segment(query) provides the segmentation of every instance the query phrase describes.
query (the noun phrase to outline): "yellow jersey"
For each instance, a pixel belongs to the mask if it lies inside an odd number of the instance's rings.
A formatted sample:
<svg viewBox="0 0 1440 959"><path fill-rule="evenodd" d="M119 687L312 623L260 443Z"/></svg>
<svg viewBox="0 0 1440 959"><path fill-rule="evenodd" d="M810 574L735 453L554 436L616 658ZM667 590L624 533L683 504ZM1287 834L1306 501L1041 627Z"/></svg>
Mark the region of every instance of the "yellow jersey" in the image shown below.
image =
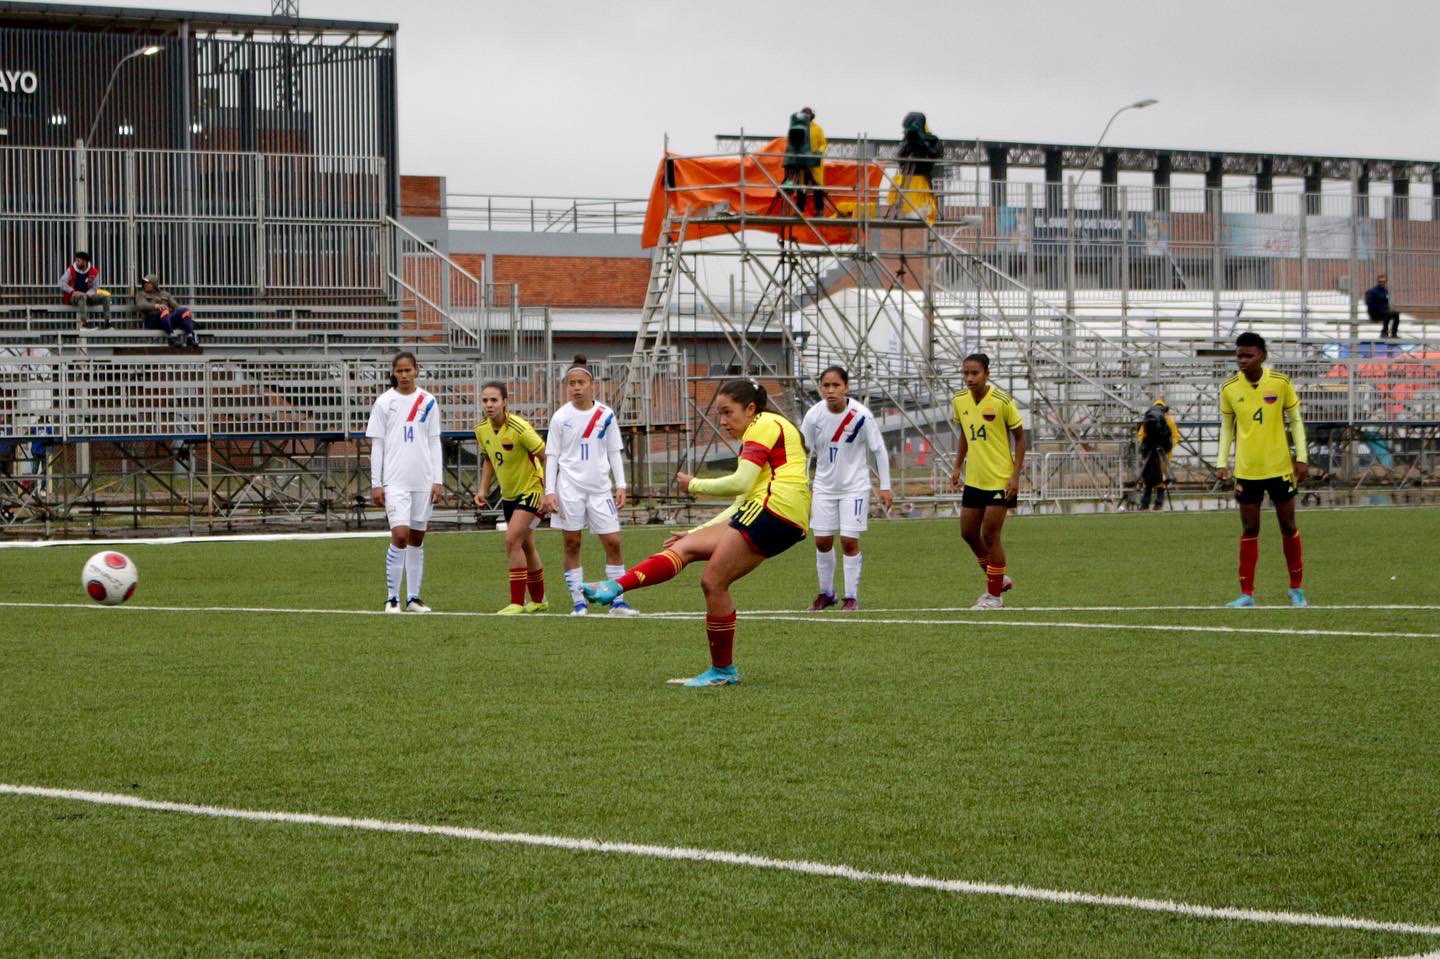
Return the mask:
<svg viewBox="0 0 1440 959"><path fill-rule="evenodd" d="M508 415L503 426L497 432L488 416L482 420L474 431L480 448L489 460L500 485L502 498L512 500L531 493L544 494L544 469L539 457L545 448L545 443L533 426L519 416Z"/></svg>
<svg viewBox="0 0 1440 959"><path fill-rule="evenodd" d="M964 485L986 490L1001 490L1006 487L1014 471L1014 459L1009 435L1011 430L1023 428L1023 422L1014 399L991 383L980 401L976 402L969 388L952 397L952 419L959 427L967 443L964 479Z"/></svg>
<svg viewBox="0 0 1440 959"><path fill-rule="evenodd" d="M1257 383L1252 383L1240 372L1227 379L1221 388L1219 403L1222 428L1227 420L1233 425L1236 445L1234 477L1252 480L1292 476L1294 471L1284 418L1299 412L1299 400L1289 377L1266 368ZM1228 456L1228 450L1221 449L1221 456Z"/></svg>
<svg viewBox="0 0 1440 959"><path fill-rule="evenodd" d="M772 513L802 529L807 529L810 510L810 492L807 474L807 457L799 429L785 418L771 412L759 412L743 434L740 459L752 462L762 469L745 496L741 512L750 504L758 503Z"/></svg>

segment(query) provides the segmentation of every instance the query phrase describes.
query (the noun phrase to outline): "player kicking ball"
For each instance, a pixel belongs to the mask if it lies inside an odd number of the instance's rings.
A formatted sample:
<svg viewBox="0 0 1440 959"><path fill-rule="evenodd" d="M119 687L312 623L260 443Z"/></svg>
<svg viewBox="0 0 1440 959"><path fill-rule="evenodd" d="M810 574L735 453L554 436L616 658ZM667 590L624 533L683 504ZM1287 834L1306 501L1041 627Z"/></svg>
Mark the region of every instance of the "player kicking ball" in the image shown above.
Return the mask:
<svg viewBox="0 0 1440 959"><path fill-rule="evenodd" d="M670 681L690 688L739 684L740 676L732 658L736 627L736 608L729 589L733 583L805 538L810 504L805 450L799 430L783 416L767 411L767 391L753 380L740 379L724 382L715 401L721 427L743 442L735 472L719 479L697 479L683 472L676 475L680 491L700 496L735 496L734 504L701 527L669 538L662 549L615 579L582 587L586 599L607 606L628 590L655 585L673 578L690 562L707 561L700 579L706 606L706 630L712 667L692 678Z"/></svg>
<svg viewBox="0 0 1440 959"><path fill-rule="evenodd" d="M1017 502L1019 476L1023 467L1026 443L1022 420L1013 398L988 382L989 357L981 352L965 357L961 370L967 389L952 398L952 418L959 432L955 465L950 478L951 489L962 489L961 518L962 537L977 558L988 586L971 608L979 610L1003 608L1002 593L1012 588L1014 583L1006 573L1007 559L1000 535L1008 512Z"/></svg>
<svg viewBox="0 0 1440 959"><path fill-rule="evenodd" d="M1289 597L1292 607L1308 606L1304 591L1301 539L1295 520L1297 484L1305 479L1308 471L1307 440L1298 397L1289 378L1263 366L1268 354L1264 337L1248 330L1236 338L1236 360L1239 371L1222 385L1219 402L1221 431L1216 467L1222 483L1230 478L1229 463L1232 443L1235 449L1235 494L1242 523L1239 556L1240 595L1226 605L1236 608L1255 607L1254 582L1258 559L1261 509L1267 492L1274 505L1289 577ZM1295 447L1293 457L1286 433L1286 422Z"/></svg>
<svg viewBox="0 0 1440 959"><path fill-rule="evenodd" d="M400 613L402 572L408 588L404 612L430 613L421 596L424 562L423 541L433 505L444 501L441 435L441 413L436 398L416 386L419 367L413 352L400 352L392 360L391 386L374 402L365 435L371 442L371 501L385 509L391 532L385 563L386 591L385 613Z"/></svg>
<svg viewBox="0 0 1440 959"><path fill-rule="evenodd" d="M801 433L816 463L812 487L812 508L810 524L815 540L819 593L809 608L813 613L836 606L834 537L838 530L841 541L844 589L842 613L859 610L858 592L863 563L859 535L867 530L871 488L867 458L873 457L879 481L879 500L887 514L893 504L888 455L878 423L869 409L848 396L848 371L837 365L823 370L819 383L822 401L811 407L802 420Z"/></svg>
<svg viewBox="0 0 1440 959"><path fill-rule="evenodd" d="M550 514L552 527L562 530L565 580L572 599L572 615L588 615L588 604L581 591L584 579L581 557L582 531L587 527L599 537L606 556L606 579L615 579L624 573L618 510L625 505L627 491L619 426L614 411L595 400L595 382L584 355L576 355L563 381L570 400L552 415L547 434L544 509ZM637 611L620 597L610 604L610 615L637 615Z"/></svg>

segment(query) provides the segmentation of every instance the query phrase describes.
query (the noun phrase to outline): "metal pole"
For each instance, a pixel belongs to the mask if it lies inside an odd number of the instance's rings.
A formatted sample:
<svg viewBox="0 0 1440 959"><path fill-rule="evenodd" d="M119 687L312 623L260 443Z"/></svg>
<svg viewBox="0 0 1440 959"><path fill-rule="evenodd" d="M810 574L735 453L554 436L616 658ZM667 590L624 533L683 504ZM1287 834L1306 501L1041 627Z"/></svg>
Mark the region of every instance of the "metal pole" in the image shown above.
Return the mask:
<svg viewBox="0 0 1440 959"><path fill-rule="evenodd" d="M1067 313L1073 314L1075 306L1076 269L1075 230L1076 206L1076 178L1072 175L1068 180L1068 194L1066 232L1066 296L1065 301Z"/></svg>
<svg viewBox="0 0 1440 959"><path fill-rule="evenodd" d="M1116 186L1119 197L1119 212L1121 224L1121 234L1119 276L1122 328L1122 340L1128 338L1128 318L1129 300L1130 222L1128 207L1128 189Z"/></svg>
<svg viewBox="0 0 1440 959"><path fill-rule="evenodd" d="M1303 325L1308 319L1308 195L1302 195L1301 200L1301 205L1298 224L1299 267L1300 301L1300 314Z"/></svg>
<svg viewBox="0 0 1440 959"><path fill-rule="evenodd" d="M75 214L76 218L75 247L88 251L88 161L86 145L84 139L77 139L75 148L76 154L75 177Z"/></svg>
<svg viewBox="0 0 1440 959"><path fill-rule="evenodd" d="M1217 339L1220 335L1221 288L1223 283L1224 264L1222 238L1222 218L1223 194L1219 188L1207 188L1207 194L1212 210L1211 222L1212 238L1212 261L1211 265L1212 285L1213 336Z"/></svg>
<svg viewBox="0 0 1440 959"><path fill-rule="evenodd" d="M1349 315L1352 328L1358 323L1358 292L1359 278L1358 241L1359 198L1357 165L1352 165L1349 229L1349 281L1348 285L1349 303ZM1305 322L1302 317L1302 336Z"/></svg>

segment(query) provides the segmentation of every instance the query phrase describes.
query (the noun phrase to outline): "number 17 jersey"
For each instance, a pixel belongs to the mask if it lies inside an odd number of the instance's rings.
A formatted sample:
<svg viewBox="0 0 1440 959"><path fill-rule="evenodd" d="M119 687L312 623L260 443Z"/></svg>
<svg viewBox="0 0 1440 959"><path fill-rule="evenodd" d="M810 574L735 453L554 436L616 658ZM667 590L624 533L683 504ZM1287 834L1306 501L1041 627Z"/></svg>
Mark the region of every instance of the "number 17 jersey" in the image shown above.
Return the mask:
<svg viewBox="0 0 1440 959"><path fill-rule="evenodd" d="M964 485L991 491L1005 489L1013 473L1014 463L1009 432L1023 427L1023 423L1015 402L1008 394L991 384L978 402L969 388L952 397L952 419L958 426L968 445L965 466Z"/></svg>

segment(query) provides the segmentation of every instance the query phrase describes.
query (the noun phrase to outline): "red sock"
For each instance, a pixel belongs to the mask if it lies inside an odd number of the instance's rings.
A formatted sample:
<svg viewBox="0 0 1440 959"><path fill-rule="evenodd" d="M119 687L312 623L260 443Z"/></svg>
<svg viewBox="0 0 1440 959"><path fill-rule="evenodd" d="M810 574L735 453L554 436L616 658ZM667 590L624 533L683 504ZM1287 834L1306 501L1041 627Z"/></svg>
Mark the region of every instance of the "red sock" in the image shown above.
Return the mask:
<svg viewBox="0 0 1440 959"><path fill-rule="evenodd" d="M982 572L988 576L989 557L988 556L978 557L979 566Z"/></svg>
<svg viewBox="0 0 1440 959"><path fill-rule="evenodd" d="M525 567L509 568L510 601L514 605L523 605L525 598L525 591L527 571Z"/></svg>
<svg viewBox="0 0 1440 959"><path fill-rule="evenodd" d="M617 582L625 592L644 586L652 586L666 581L677 575L686 565L684 560L674 551L666 549L645 559L617 578Z"/></svg>
<svg viewBox="0 0 1440 959"><path fill-rule="evenodd" d="M989 594L996 597L1000 596L1003 589L1003 582L1006 570L1006 566L999 566L987 565L986 571L987 577L987 587Z"/></svg>
<svg viewBox="0 0 1440 959"><path fill-rule="evenodd" d="M1289 573L1290 588L1297 589L1302 586L1303 578L1303 567L1301 538L1298 530L1291 536L1282 538L1282 544L1287 566Z"/></svg>
<svg viewBox="0 0 1440 959"><path fill-rule="evenodd" d="M727 615L719 616L707 616L706 629L712 665L716 667L727 667L733 665L733 649L736 627L736 613L733 611Z"/></svg>
<svg viewBox="0 0 1440 959"><path fill-rule="evenodd" d="M532 601L536 603L543 602L545 590L544 585L544 573L542 568L527 571L526 581Z"/></svg>
<svg viewBox="0 0 1440 959"><path fill-rule="evenodd" d="M1259 552L1259 538L1242 536L1240 540L1239 578L1242 594L1253 595L1255 573Z"/></svg>

